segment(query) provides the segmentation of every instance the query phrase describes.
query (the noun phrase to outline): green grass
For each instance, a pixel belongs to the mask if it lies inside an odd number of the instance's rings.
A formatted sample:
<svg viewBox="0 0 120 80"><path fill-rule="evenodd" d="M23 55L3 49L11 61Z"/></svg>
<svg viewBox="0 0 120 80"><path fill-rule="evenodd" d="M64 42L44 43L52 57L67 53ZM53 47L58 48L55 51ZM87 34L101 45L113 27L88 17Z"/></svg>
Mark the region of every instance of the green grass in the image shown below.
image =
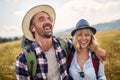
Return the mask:
<svg viewBox="0 0 120 80"><path fill-rule="evenodd" d="M105 71L107 78L107 80L120 80L119 75L120 77L120 30L115 30L117 31L112 31L98 32L96 35L97 38L102 47L106 50L107 54L107 59L105 63ZM11 42L0 44L0 80L16 80L15 71L15 64L16 56L20 53L21 49L21 41L14 41L12 42ZM62 37L71 37L68 35L69 36L64 35L66 36L63 35Z"/></svg>

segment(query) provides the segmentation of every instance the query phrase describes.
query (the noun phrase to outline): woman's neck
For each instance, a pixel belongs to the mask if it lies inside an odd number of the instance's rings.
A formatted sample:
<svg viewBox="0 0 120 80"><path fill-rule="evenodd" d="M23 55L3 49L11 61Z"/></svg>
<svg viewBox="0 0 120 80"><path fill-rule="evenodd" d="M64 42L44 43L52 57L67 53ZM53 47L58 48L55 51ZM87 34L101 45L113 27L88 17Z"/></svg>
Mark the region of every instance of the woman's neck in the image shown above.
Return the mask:
<svg viewBox="0 0 120 80"><path fill-rule="evenodd" d="M77 61L79 65L81 68L82 70L83 68L84 63L88 60L89 56L89 54L88 56L89 50L87 49L81 49L81 50L77 52Z"/></svg>
<svg viewBox="0 0 120 80"><path fill-rule="evenodd" d="M80 54L78 55L88 55L89 51L89 49L87 48L83 48L85 49L82 49L76 53Z"/></svg>

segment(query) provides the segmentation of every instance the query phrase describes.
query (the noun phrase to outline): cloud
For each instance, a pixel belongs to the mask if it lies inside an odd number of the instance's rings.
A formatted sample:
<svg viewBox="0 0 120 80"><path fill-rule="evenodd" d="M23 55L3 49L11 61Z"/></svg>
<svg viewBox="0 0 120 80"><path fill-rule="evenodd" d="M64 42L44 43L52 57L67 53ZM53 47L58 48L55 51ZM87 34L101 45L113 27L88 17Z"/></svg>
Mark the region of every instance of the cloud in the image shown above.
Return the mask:
<svg viewBox="0 0 120 80"><path fill-rule="evenodd" d="M75 25L79 19L84 18L88 20L91 24L91 25L99 23L111 21L116 19L120 19L120 14L119 16L120 12L119 8L120 6L120 1L114 1L110 0L112 1L102 2L98 2L95 0L72 0L67 3L63 5L63 6L56 10L57 14L57 17L55 30L59 30L61 27L65 27L61 29L67 29L72 27L75 26Z"/></svg>
<svg viewBox="0 0 120 80"><path fill-rule="evenodd" d="M2 19L0 23L0 27L2 27L2 29L0 31L0 36L4 36L8 36L9 33L12 37L13 34L17 35L22 34L21 28L17 26L21 26L21 24L23 17L28 10L29 9L33 6L37 4L47 3L52 6L53 6L56 12L56 20L54 28L54 31L58 31L68 29L74 27L78 20L83 18L88 20L91 25L95 24L100 23L106 22L118 19L120 19L120 9L119 11L120 4L120 0L67 0L69 1L64 0L58 1L54 0L51 2L50 0L42 1L40 0L36 1L32 0L28 1L16 0L5 0L0 4L2 5L1 8L6 8L6 9L2 11L1 17ZM28 4L23 4L26 2ZM12 31L14 32L9 32ZM3 25L5 26L2 26ZM1 34L2 32L2 35Z"/></svg>
<svg viewBox="0 0 120 80"><path fill-rule="evenodd" d="M1 25L0 33L0 37L10 37L21 36L22 35L22 31L21 30L18 26L12 25L3 25L2 27Z"/></svg>
<svg viewBox="0 0 120 80"><path fill-rule="evenodd" d="M18 3L20 1L18 0L4 0L7 2Z"/></svg>
<svg viewBox="0 0 120 80"><path fill-rule="evenodd" d="M13 13L14 15L19 17L19 16L23 17L25 15L25 11L16 11Z"/></svg>

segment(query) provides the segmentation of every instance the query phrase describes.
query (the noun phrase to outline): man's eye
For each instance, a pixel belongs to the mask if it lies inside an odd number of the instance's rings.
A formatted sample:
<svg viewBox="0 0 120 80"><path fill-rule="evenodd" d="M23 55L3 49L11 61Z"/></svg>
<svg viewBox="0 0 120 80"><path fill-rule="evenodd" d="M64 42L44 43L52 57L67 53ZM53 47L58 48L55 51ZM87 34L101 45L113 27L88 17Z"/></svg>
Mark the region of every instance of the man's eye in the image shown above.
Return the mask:
<svg viewBox="0 0 120 80"><path fill-rule="evenodd" d="M42 17L39 18L40 21L44 21L44 18Z"/></svg>
<svg viewBox="0 0 120 80"><path fill-rule="evenodd" d="M51 22L53 22L53 19L50 17L47 19Z"/></svg>

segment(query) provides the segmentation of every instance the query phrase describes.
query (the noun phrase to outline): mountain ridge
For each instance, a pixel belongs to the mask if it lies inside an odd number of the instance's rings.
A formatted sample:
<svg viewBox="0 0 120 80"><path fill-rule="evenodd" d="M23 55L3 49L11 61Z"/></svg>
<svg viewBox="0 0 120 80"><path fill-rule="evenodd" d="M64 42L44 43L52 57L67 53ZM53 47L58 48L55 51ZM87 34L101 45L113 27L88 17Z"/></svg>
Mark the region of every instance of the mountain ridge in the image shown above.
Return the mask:
<svg viewBox="0 0 120 80"><path fill-rule="evenodd" d="M97 31L101 31L114 30L120 30L120 19L112 21L109 22L101 23L100 23L93 25L92 26L96 28ZM72 28L68 29L66 29L66 30L55 33L56 36L65 35L63 34L68 35L71 33L71 32L75 27Z"/></svg>

